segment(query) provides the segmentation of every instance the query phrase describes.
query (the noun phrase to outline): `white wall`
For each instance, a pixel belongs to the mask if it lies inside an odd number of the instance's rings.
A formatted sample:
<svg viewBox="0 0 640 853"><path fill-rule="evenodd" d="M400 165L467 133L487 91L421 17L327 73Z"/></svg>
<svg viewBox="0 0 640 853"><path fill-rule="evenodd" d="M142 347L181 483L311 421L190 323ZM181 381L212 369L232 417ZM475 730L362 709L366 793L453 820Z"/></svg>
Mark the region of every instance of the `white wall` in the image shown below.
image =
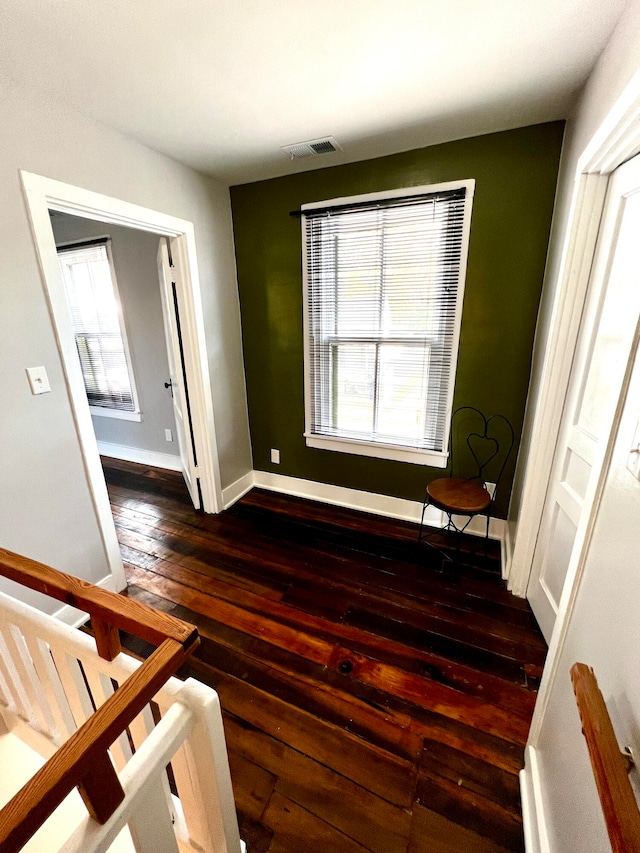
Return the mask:
<svg viewBox="0 0 640 853"><path fill-rule="evenodd" d="M512 537L517 536L517 525L530 445L530 439L551 320L551 316L567 229L570 206L578 161L588 143L640 65L640 0L630 0L577 101L574 109L567 122L558 179L558 186L545 275L538 318L527 407L509 513Z"/></svg>
<svg viewBox="0 0 640 853"><path fill-rule="evenodd" d="M634 401L621 426L613 467L608 478L577 598L558 659L558 669L548 685L548 706L537 709L533 742L537 762L528 762L527 772L536 782L543 809L543 823L537 823L552 853L608 853L610 849L569 677L569 669L576 660L594 667L622 746L627 743L640 750L640 683L638 679L638 650L640 646L640 569L637 519L640 508L640 484L632 480L624 465L640 410L636 402L640 394L640 376L636 375L630 397ZM572 117L568 121L559 179L559 188L537 336L527 424L530 430L565 237L576 169L579 157L640 65L640 0L631 0L578 100ZM510 513L512 522L516 522L528 448L525 438L520 452L518 471Z"/></svg>
<svg viewBox="0 0 640 853"><path fill-rule="evenodd" d="M175 431L175 421L170 391L163 386L169 378L169 371L156 257L160 237L150 233L103 223L57 212L51 219L56 244L85 240L100 236L110 236L113 262L131 356L132 366L142 417L141 422L110 417L108 409L99 415L91 415L97 441L157 453L180 456ZM166 442L164 429L170 429L175 439L171 442Z"/></svg>
<svg viewBox="0 0 640 853"><path fill-rule="evenodd" d="M0 382L5 407L0 420L0 545L95 582L107 574L105 554L91 500L28 220L18 172L23 169L189 220L194 222L201 280L217 436L223 488L251 469L251 463L229 198L227 188L88 119L20 90L5 80L0 90L0 108L3 116L0 167L0 249L3 259L0 287ZM32 397L26 382L25 366L44 365L48 371L52 392Z"/></svg>
<svg viewBox="0 0 640 853"><path fill-rule="evenodd" d="M593 667L607 705L621 749L629 744L637 757L640 751L640 554L637 521L640 514L640 484L627 469L626 465L640 413L640 359L636 359L635 373L630 388L586 561L582 580L566 638L559 658L558 673L552 685L548 704L535 746L540 777L547 836L551 850L560 853L609 853L610 848L569 676L570 667L577 661ZM640 792L640 776L637 770L629 774L638 796Z"/></svg>

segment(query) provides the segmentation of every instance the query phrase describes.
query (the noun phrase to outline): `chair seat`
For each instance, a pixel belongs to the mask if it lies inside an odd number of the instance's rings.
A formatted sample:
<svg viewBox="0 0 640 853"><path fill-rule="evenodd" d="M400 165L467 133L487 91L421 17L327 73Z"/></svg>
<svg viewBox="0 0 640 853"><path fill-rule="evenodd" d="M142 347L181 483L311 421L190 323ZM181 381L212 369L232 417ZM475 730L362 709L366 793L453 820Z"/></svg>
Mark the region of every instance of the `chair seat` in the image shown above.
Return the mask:
<svg viewBox="0 0 640 853"><path fill-rule="evenodd" d="M486 489L474 482L459 478L442 478L433 481L427 485L427 494L433 504L440 509L458 514L471 515L483 512L488 508L491 502L491 496Z"/></svg>

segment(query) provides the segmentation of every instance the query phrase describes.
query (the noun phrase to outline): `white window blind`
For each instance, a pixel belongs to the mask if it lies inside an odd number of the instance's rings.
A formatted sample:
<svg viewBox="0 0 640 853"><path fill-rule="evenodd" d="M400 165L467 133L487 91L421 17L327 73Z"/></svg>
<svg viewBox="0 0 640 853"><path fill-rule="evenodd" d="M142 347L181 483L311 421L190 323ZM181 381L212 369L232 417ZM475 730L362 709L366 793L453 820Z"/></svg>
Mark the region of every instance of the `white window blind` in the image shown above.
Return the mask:
<svg viewBox="0 0 640 853"><path fill-rule="evenodd" d="M91 406L134 413L137 409L120 319L120 308L115 290L106 241L59 249L58 254L87 396Z"/></svg>
<svg viewBox="0 0 640 853"><path fill-rule="evenodd" d="M359 444L445 456L456 360L473 182L465 182L446 189L422 188L385 198L376 197L344 200L337 204L306 206L302 209L305 250L307 441L311 446L332 447L332 441L350 442L352 447L335 445L335 449L364 453ZM391 458L407 458L378 452Z"/></svg>

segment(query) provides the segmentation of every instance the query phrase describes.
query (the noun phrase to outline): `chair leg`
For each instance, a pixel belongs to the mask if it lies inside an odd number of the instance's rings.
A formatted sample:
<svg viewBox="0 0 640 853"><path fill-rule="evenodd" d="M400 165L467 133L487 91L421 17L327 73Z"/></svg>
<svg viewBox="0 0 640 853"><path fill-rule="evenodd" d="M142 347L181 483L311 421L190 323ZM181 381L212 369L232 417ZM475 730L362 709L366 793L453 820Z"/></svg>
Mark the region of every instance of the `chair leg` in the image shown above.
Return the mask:
<svg viewBox="0 0 640 853"><path fill-rule="evenodd" d="M445 550L429 541L430 537L437 535L441 530L434 530L424 535L424 519L427 508L431 505L428 496L423 504L417 540L418 550L418 558L419 560L420 546L423 543L431 549L439 554L442 559L442 563L441 572L444 567L444 562L453 563L452 558L447 554ZM449 529L448 525L444 529L445 530Z"/></svg>
<svg viewBox="0 0 640 853"><path fill-rule="evenodd" d="M418 545L422 540L422 535L424 524L424 516L428 505L428 501L426 499L423 503L421 517L418 534Z"/></svg>
<svg viewBox="0 0 640 853"><path fill-rule="evenodd" d="M460 556L460 548L462 535L462 531L455 525L454 526L456 543L455 552L455 557L454 564L456 568L459 566Z"/></svg>
<svg viewBox="0 0 640 853"><path fill-rule="evenodd" d="M488 556L488 545L490 524L491 514L491 507L489 507L486 516L486 530L485 535L484 554L485 560Z"/></svg>
<svg viewBox="0 0 640 853"><path fill-rule="evenodd" d="M442 569L444 570L444 562L448 563L454 568L459 567L461 551L462 536L468 526L475 516L470 516L464 525L458 526L453 520L453 514L445 511L447 518L447 523L442 527L424 535L424 519L427 508L430 504L428 498L423 504L417 542L418 546L423 542L431 548L437 551L443 559ZM440 531L449 533L455 537L454 553L452 556L449 548L436 545L429 541L430 537L435 535ZM486 521L483 550L484 558L488 559L488 548L491 514L491 507L489 507L486 517ZM480 549L473 548L473 553L479 555Z"/></svg>

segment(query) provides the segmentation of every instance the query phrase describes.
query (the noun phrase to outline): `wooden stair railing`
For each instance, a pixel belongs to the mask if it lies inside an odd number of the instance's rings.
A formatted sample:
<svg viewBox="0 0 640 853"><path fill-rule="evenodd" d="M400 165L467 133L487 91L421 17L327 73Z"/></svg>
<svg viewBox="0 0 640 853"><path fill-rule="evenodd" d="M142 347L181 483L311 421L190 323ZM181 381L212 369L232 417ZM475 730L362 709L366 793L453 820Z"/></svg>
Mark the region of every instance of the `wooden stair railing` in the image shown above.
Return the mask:
<svg viewBox="0 0 640 853"><path fill-rule="evenodd" d="M592 669L583 663L575 663L571 669L571 678L598 792L613 853L640 853L640 811L628 777L629 757L620 751L608 711Z"/></svg>
<svg viewBox="0 0 640 853"><path fill-rule="evenodd" d="M113 660L120 650L118 630L123 630L157 646L155 651L56 752L16 795L0 811L0 853L13 853L20 850L71 791L77 787L90 814L101 823L106 822L124 798L124 793L110 759L107 750L195 649L200 641L196 627L173 617L22 556L0 548L0 575L86 612L91 616L98 652L104 659Z"/></svg>

